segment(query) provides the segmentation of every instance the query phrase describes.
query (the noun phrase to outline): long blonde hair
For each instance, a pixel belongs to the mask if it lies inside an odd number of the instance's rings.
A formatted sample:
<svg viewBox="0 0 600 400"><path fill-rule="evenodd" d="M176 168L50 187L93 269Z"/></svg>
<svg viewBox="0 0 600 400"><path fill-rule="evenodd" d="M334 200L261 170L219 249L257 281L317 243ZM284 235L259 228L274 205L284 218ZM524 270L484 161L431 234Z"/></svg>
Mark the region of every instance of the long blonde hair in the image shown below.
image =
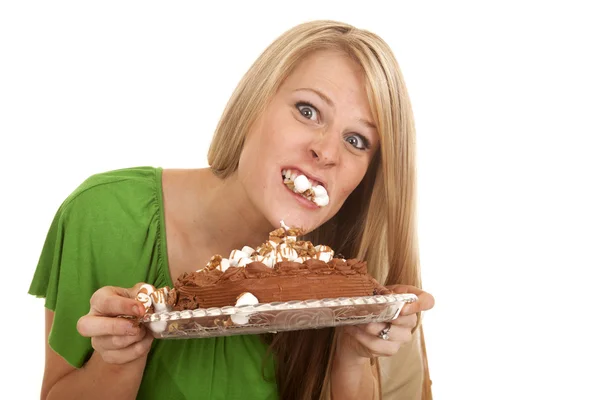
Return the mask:
<svg viewBox="0 0 600 400"><path fill-rule="evenodd" d="M301 24L282 34L261 54L241 80L226 106L218 125L208 153L208 162L215 174L225 179L236 171L246 135L282 83L290 74L300 60L313 51L331 49L344 51L360 65L364 71L368 99L381 144L364 179L333 218L307 236L313 243L326 243L347 257L355 257L367 260L370 273L379 281L388 285L401 283L421 287L416 220L416 195L415 130L410 99L398 64L389 46L377 35L341 22L325 20ZM279 361L277 377L282 399L327 398L331 360L335 351L336 335L333 329L281 333L270 339L272 348ZM424 376L422 399L431 399L427 361L421 326L420 327Z"/></svg>

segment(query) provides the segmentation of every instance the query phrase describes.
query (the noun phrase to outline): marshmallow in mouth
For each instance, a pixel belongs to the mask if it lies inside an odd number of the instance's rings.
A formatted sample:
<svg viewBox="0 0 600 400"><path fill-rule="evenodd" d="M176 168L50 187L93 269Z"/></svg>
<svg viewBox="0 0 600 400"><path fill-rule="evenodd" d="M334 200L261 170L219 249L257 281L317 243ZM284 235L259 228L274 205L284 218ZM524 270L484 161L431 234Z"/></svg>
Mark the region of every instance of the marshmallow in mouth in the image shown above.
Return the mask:
<svg viewBox="0 0 600 400"><path fill-rule="evenodd" d="M283 183L291 190L296 193L311 201L320 207L326 206L329 202L328 194L325 188L317 182L294 170L286 169L282 171Z"/></svg>

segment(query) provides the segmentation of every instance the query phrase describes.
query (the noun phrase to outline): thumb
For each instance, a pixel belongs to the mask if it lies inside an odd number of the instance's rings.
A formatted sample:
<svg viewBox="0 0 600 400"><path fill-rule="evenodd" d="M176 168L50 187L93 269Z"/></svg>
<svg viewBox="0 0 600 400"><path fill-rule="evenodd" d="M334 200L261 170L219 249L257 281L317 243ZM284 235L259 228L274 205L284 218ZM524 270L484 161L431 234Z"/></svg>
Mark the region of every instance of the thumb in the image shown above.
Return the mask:
<svg viewBox="0 0 600 400"><path fill-rule="evenodd" d="M139 283L131 288L126 288L111 286L103 287L94 293L90 301L91 309L89 313L95 315L116 316L120 315L143 316L145 312L145 309L141 302L136 299L139 290L144 283Z"/></svg>
<svg viewBox="0 0 600 400"><path fill-rule="evenodd" d="M142 316L146 313L146 309L142 302L138 300L138 295L140 291L144 285L151 287L153 292L156 289L151 285L144 282L140 282L130 288L122 289L127 293L123 295L135 300L138 306L138 315Z"/></svg>
<svg viewBox="0 0 600 400"><path fill-rule="evenodd" d="M119 289L123 292L119 293L124 297L128 297L132 299L136 299L138 294L139 293L141 288L145 285L150 286L155 290L153 286L144 282L140 282L130 288L117 288L115 289Z"/></svg>
<svg viewBox="0 0 600 400"><path fill-rule="evenodd" d="M417 301L410 303L404 304L401 311L401 315L409 315L418 313L429 310L434 307L435 301L433 296L425 291L419 290L419 293L413 293L417 295Z"/></svg>
<svg viewBox="0 0 600 400"><path fill-rule="evenodd" d="M414 286L408 285L393 285L386 287L395 293L402 294L406 294L408 293L417 295L417 301L411 303L407 303L403 306L401 311L401 315L408 315L417 313L431 309L435 305L435 300L433 296L425 291Z"/></svg>

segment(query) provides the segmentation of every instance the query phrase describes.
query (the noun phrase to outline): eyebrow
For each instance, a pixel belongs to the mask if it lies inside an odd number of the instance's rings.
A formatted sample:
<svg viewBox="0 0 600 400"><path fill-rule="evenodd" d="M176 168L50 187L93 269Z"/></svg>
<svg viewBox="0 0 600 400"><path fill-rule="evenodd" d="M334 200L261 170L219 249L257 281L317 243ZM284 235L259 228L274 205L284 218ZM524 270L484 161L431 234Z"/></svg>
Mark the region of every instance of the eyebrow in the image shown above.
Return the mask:
<svg viewBox="0 0 600 400"><path fill-rule="evenodd" d="M314 93L319 96L322 100L330 106L330 107L335 108L335 106L332 100L326 95L320 91L316 89L308 88L300 88L295 90L294 91L294 92L301 91L309 91ZM361 118L358 121L363 124L372 129L377 130L376 126L371 121Z"/></svg>
<svg viewBox="0 0 600 400"><path fill-rule="evenodd" d="M326 95L320 91L315 89L309 88L301 88L294 90L294 92L301 91L309 91L314 93L320 97L323 101L327 103L330 107L335 108L333 101Z"/></svg>

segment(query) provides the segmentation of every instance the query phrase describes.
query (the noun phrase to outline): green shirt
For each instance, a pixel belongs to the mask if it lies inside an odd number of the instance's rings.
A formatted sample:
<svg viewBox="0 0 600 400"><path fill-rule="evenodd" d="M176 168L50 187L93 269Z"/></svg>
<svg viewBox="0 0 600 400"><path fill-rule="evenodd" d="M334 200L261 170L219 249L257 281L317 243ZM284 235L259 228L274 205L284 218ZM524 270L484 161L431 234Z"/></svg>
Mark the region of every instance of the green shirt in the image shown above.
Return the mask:
<svg viewBox="0 0 600 400"><path fill-rule="evenodd" d="M162 192L162 168L140 167L117 170L93 175L80 185L60 206L50 228L29 290L30 294L45 298L45 306L54 312L54 323L49 336L49 345L74 367L80 368L92 354L91 340L80 335L76 329L78 319L89 312L89 301L94 291L104 286L131 287L142 281L158 287L173 286L169 273ZM244 335L227 337L194 339L155 339L150 352L138 396L142 399L277 399L273 357L266 357L267 347L258 336Z"/></svg>

